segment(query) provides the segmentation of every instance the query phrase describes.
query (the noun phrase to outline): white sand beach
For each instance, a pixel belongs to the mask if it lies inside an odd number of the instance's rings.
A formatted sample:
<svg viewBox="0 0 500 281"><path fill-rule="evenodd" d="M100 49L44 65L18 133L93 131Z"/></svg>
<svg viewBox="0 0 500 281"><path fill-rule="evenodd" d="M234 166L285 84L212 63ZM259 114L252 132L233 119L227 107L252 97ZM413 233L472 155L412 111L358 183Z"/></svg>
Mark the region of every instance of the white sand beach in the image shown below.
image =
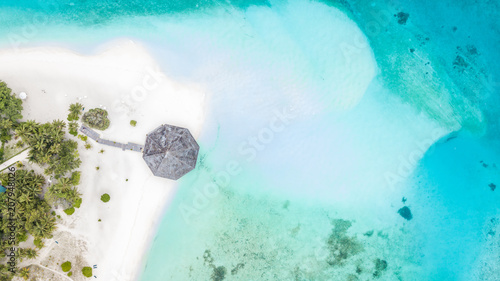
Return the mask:
<svg viewBox="0 0 500 281"><path fill-rule="evenodd" d="M143 144L147 133L164 123L188 128L196 139L203 124L205 92L196 85L182 85L171 80L161 73L158 65L142 46L129 40L121 40L105 46L99 54L92 56L82 56L71 51L54 47L13 50L0 50L0 77L15 93L26 92L28 96L24 103L24 121L33 119L39 122L47 122L57 119L66 120L69 104L77 102L83 103L85 110L101 107L109 111L110 127L100 135L105 139ZM92 270L98 280L123 281L136 279L143 265L145 256L165 207L175 191L175 181L154 177L138 152L126 151L98 144L88 138L93 147L89 150L84 148L84 142L79 139L82 177L79 190L83 195L83 204L69 217L60 208L55 212L62 217L58 221L58 228L52 241L45 241L46 247L40 252L38 259L25 261L22 265L35 264L41 265L37 274L44 274L43 280L85 280L79 272L83 266L98 266ZM73 263L73 275L69 278L62 272L60 264L68 260ZM107 204L99 199L106 192L112 198ZM133 127L129 124L130 120L137 120L137 126ZM98 153L103 148L105 153Z"/></svg>

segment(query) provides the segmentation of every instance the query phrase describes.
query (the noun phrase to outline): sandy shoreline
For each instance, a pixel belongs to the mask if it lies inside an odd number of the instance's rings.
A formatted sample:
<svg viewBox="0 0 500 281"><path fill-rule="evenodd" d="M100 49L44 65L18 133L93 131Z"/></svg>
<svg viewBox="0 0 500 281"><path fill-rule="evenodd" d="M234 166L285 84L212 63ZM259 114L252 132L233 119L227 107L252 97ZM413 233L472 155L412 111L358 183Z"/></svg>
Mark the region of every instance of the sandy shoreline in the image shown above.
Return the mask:
<svg viewBox="0 0 500 281"><path fill-rule="evenodd" d="M93 56L82 56L68 50L51 47L14 50L0 50L0 79L6 82L15 93L28 92L28 98L24 103L24 120L34 119L39 122L47 122L56 119L66 120L69 104L77 102L83 103L85 110L97 107L108 109L111 126L101 133L101 137L122 142L144 143L146 133L165 123L189 128L195 138L200 134L204 113L204 91L195 85L181 85L169 79L161 73L155 61L140 45L129 40L108 43L103 53ZM78 140L80 152L82 177L79 189L82 194L83 204L72 216L68 216L60 209L55 212L62 217L58 221L59 227L52 241L46 241L46 246L36 260L29 260L25 264L39 264L49 269L63 273L59 265L66 260L73 260L77 266L98 266L93 272L97 279L110 281L117 280L124 281L137 279L144 264L144 259L167 204L175 191L175 182L153 176L144 162L140 153L99 145L89 139L93 149L86 150L82 141ZM112 197L109 203L103 203L99 197L106 192ZM76 268L71 280L85 280ZM63 275L58 275L52 272L51 280L69 280ZM129 125L130 120L137 120L136 128ZM99 153L102 148L105 152Z"/></svg>

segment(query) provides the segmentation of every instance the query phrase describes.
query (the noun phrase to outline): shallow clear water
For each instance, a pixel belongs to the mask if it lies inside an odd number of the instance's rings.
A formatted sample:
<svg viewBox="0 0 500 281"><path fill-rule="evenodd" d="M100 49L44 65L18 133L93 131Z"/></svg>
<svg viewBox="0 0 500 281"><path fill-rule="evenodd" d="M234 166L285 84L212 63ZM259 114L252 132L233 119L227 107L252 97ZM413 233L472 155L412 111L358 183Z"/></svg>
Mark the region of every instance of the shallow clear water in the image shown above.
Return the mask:
<svg viewBox="0 0 500 281"><path fill-rule="evenodd" d="M499 191L490 187L499 183L498 96L499 89L498 42L500 28L497 20L500 10L496 2L478 0L475 4L425 1L334 1L314 2L296 0L286 2L152 1L147 4L131 1L89 1L25 2L3 1L0 7L2 16L1 41L2 46L62 45L84 52L92 52L98 44L118 37L131 37L142 42L155 56L167 74L179 80L200 83L210 94L207 120L199 140L201 147L198 168L182 179L175 198L166 212L145 263L141 280L216 280L225 271L225 280L499 280L500 270L495 262L499 256ZM410 208L413 218L407 221L397 213L404 205ZM410 14L405 24L398 23L398 12Z"/></svg>

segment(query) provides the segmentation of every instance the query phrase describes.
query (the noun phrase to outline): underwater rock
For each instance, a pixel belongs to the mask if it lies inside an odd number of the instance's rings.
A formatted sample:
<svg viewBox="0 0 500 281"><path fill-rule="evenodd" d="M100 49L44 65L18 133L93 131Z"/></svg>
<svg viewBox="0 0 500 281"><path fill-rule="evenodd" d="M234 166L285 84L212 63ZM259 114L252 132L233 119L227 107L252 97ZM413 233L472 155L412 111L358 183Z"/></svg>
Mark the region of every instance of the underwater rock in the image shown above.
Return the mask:
<svg viewBox="0 0 500 281"><path fill-rule="evenodd" d="M231 270L231 274L233 275L237 274L240 269L244 268L244 264L242 263L240 263L236 265L236 267Z"/></svg>
<svg viewBox="0 0 500 281"><path fill-rule="evenodd" d="M410 209L406 206L403 207L398 210L398 212L401 216L407 220L411 220L413 217Z"/></svg>
<svg viewBox="0 0 500 281"><path fill-rule="evenodd" d="M382 272L386 270L388 265L386 261L381 259L377 259L374 261L375 265L375 272L373 273L373 277L380 277L382 273Z"/></svg>
<svg viewBox="0 0 500 281"><path fill-rule="evenodd" d="M214 270L212 274L211 279L213 281L220 281L224 280L227 271L226 268L224 266L220 266L218 267L214 267Z"/></svg>
<svg viewBox="0 0 500 281"><path fill-rule="evenodd" d="M462 72L467 68L469 67L469 63L467 63L465 59L460 55L457 55L454 61L453 62L453 68L455 69L459 68L457 69Z"/></svg>
<svg viewBox="0 0 500 281"><path fill-rule="evenodd" d="M493 183L491 183L488 185L492 191L495 191L496 187L497 186Z"/></svg>
<svg viewBox="0 0 500 281"><path fill-rule="evenodd" d="M334 266L342 265L344 261L353 256L357 254L363 250L362 244L357 241L356 237L350 237L347 235L347 231L352 225L350 221L340 219L336 219L332 221L334 227L330 236L327 241L327 245L330 251L330 255L327 260L327 264Z"/></svg>
<svg viewBox="0 0 500 281"><path fill-rule="evenodd" d="M399 24L404 25L405 25L409 17L409 14L408 13L400 12L394 16L397 17L398 21Z"/></svg>
<svg viewBox="0 0 500 281"><path fill-rule="evenodd" d="M478 55L478 51L476 47L473 45L467 45L466 47L468 52L469 52L470 55Z"/></svg>

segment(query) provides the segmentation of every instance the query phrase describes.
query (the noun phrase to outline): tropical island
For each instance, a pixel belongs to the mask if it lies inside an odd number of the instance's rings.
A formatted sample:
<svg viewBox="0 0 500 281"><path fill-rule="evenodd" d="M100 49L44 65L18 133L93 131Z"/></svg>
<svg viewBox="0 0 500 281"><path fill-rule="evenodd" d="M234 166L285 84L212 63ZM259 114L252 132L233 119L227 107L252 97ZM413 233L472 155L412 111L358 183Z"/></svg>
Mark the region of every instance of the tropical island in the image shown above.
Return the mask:
<svg viewBox="0 0 500 281"><path fill-rule="evenodd" d="M133 280L140 273L141 263L146 255L163 210L173 194L175 182L161 177L154 177L154 172L141 157L147 134L153 132L163 122L190 129L192 133L198 134L203 120L203 93L186 86L173 83L163 75L155 74L159 87L149 93L149 99L132 104L120 100L124 87L133 90L137 82L157 67L142 47L124 42L118 42L105 53L91 56L83 56L58 50L48 55L43 48L0 53L0 77L2 81L0 91L0 138L2 142L0 164L0 184L5 187L5 192L0 192L2 255L0 262L0 280L84 280L97 278L103 280ZM142 60L125 60L114 57L116 52L125 52ZM85 133L83 127L96 133L98 141ZM14 213L8 201L16 203ZM41 69L44 73L43 80L38 74ZM128 69L139 69L135 73Z"/></svg>

